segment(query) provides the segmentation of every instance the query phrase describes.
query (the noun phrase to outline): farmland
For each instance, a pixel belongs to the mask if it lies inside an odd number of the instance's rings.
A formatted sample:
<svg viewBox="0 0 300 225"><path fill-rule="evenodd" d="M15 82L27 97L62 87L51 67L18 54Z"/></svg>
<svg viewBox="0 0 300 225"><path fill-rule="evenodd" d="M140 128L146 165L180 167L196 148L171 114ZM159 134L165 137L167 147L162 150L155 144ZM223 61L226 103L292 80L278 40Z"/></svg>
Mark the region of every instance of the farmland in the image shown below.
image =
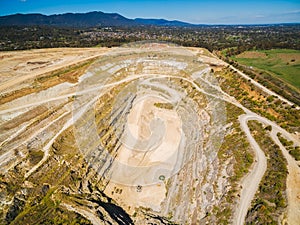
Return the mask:
<svg viewBox="0 0 300 225"><path fill-rule="evenodd" d="M250 67L254 70L261 72L266 72L272 75L277 77L283 81L288 83L294 87L300 89L300 50L282 49L273 49L271 50L247 51L235 56L230 57L239 63Z"/></svg>

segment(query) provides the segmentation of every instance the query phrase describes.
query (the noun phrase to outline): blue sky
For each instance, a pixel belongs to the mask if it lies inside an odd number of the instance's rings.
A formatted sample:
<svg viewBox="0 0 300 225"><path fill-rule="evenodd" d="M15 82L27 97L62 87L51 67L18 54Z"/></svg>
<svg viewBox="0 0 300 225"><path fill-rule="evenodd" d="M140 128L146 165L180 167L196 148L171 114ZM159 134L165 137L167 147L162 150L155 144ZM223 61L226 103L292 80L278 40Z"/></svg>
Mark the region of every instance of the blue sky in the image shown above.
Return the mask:
<svg viewBox="0 0 300 225"><path fill-rule="evenodd" d="M68 12L87 12L92 11L115 12L129 18L162 18L172 20L179 20L194 23L217 24L250 24L273 23L300 22L300 0L234 0L230 1L224 0L171 0L148 0L144 1L130 0L120 1L122 0L30 0L0 0L0 15L6 15L18 13L29 13L56 14Z"/></svg>

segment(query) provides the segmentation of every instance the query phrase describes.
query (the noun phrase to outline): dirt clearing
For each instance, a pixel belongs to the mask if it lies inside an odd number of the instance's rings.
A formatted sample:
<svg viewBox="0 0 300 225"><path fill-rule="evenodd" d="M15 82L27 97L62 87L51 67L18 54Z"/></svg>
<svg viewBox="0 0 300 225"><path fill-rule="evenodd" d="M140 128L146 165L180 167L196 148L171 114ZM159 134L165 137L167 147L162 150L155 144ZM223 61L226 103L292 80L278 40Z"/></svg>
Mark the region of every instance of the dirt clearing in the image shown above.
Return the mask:
<svg viewBox="0 0 300 225"><path fill-rule="evenodd" d="M237 58L267 58L267 55L264 53L262 52L251 51L247 52L244 52L238 55Z"/></svg>
<svg viewBox="0 0 300 225"><path fill-rule="evenodd" d="M109 50L105 48L56 48L54 49L48 49L28 50L24 51L4 52L0 52L0 72L1 70L0 79L0 91L3 91L12 87L20 86L21 85L16 85L28 79L32 79L42 74L46 73L79 63L89 59L96 58Z"/></svg>

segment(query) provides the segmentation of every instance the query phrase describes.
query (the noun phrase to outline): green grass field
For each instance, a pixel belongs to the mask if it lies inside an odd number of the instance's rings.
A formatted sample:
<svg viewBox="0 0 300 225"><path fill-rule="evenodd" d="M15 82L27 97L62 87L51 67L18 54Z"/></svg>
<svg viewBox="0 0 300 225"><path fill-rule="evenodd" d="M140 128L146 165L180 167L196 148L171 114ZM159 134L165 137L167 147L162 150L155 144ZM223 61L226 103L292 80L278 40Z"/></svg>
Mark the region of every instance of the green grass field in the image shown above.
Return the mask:
<svg viewBox="0 0 300 225"><path fill-rule="evenodd" d="M232 57L232 59L243 65L250 66L254 68L252 69L262 70L274 75L287 82L293 86L300 89L300 50L278 49L273 50L248 51L247 51L240 54Z"/></svg>

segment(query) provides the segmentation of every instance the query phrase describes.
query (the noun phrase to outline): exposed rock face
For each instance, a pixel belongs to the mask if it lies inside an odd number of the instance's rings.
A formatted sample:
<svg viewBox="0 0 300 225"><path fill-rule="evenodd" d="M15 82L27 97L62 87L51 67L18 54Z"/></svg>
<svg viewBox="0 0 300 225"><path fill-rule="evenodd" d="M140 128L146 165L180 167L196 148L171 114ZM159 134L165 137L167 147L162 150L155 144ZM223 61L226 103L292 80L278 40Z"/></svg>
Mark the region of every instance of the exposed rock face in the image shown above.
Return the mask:
<svg viewBox="0 0 300 225"><path fill-rule="evenodd" d="M227 124L226 117L226 107L218 91L218 84L209 65L210 57L204 57L198 52L171 45L150 43L128 46L111 51L94 63L75 85L61 84L49 89L23 97L24 104L18 99L3 105L0 109L6 116L1 117L2 126L8 128L0 135L1 149L1 195L2 223L23 224L38 222L61 223L72 220L82 224L190 224L215 223L214 216L209 217L229 190L229 174L232 170L230 161L222 165L218 157L218 152L224 138ZM222 68L222 62L212 57L211 62ZM35 117L29 116L27 112L35 112Z"/></svg>
<svg viewBox="0 0 300 225"><path fill-rule="evenodd" d="M133 215L139 207L144 207L163 218L169 218L179 223L189 223L193 215L196 223L210 211L224 193L227 179L220 178L219 163L216 156L224 135L223 125L226 121L225 106L222 100L218 99L218 93L211 92L212 88L204 84L199 85L206 91L210 91L212 95L205 95L195 88L195 82L202 83L198 78L205 74L207 79L217 85L209 66L200 62L192 53L176 47L169 49L165 49L161 52L146 46L136 48L137 53L124 49L121 53L117 51L111 53L112 61L104 59L96 63L90 71L89 77L84 80L84 87L109 74L110 81L105 81L103 84L129 80L117 86L108 93L104 91L93 94L100 97L94 108L88 109L75 124L76 139L79 147L89 164L98 172L100 176L105 177L108 182L104 192L116 201L128 212ZM74 104L82 105L86 99L77 98ZM220 183L219 188L211 184ZM83 86L79 86L79 90L83 90ZM191 74L196 77L191 80ZM161 175L164 179L160 180Z"/></svg>

